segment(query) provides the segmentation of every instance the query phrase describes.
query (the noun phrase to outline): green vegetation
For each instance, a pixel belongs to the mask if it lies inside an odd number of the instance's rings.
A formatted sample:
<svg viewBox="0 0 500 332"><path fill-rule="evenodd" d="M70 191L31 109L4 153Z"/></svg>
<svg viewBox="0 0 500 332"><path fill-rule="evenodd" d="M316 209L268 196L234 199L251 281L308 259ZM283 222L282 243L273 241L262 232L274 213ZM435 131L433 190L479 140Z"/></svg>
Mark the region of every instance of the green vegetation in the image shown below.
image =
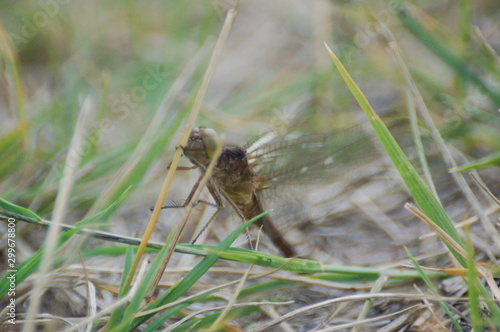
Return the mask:
<svg viewBox="0 0 500 332"><path fill-rule="evenodd" d="M500 67L495 17L500 13L494 1L448 3L363 1L359 2L240 2L235 12L227 2L73 2L53 0L4 4L0 17L0 109L0 244L0 308L2 329L21 324L27 331L81 329L116 331L147 330L259 330L279 325L286 330L392 328L414 330L500 330L500 292L497 285L500 238L495 222L500 209L499 192ZM328 133L334 141L332 155L346 163L329 168L298 192L307 211L295 214L310 217L302 223L289 214L281 218L299 226L285 234L303 256L291 259L280 258L265 236L259 237L250 221L242 224L235 214L221 213L196 244L188 244L213 211L205 203L182 210L148 211L165 192L167 201L182 201L197 176L178 171L166 182L168 163L176 165L183 149L176 149L194 124L216 128L228 142L239 143L277 125L289 125L304 133ZM275 198L303 208L288 196L288 189L266 195L271 202ZM370 133L354 143L343 138L358 131ZM259 239L256 252L247 248L247 237ZM278 203L267 212L273 217L282 212ZM137 256L140 241L148 244L143 256ZM149 219L153 231L144 238Z"/></svg>

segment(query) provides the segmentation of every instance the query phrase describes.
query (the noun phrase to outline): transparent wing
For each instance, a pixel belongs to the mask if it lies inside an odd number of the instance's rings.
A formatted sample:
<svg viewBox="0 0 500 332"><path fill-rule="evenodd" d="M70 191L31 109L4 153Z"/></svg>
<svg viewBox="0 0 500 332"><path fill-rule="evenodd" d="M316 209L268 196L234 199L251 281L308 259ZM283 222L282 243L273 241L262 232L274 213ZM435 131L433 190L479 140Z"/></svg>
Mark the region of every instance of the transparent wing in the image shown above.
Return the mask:
<svg viewBox="0 0 500 332"><path fill-rule="evenodd" d="M374 155L373 146L367 134L359 127L345 132L334 134L314 134L302 135L295 133L288 133L284 131L268 133L251 141L246 147L250 166L258 178L258 191L282 185L310 184L342 173L342 169L348 164L354 167L365 163L367 158Z"/></svg>
<svg viewBox="0 0 500 332"><path fill-rule="evenodd" d="M248 161L257 178L256 192L264 209L274 209L270 217L283 230L294 228L310 218L308 211L308 195L320 185L334 183L336 177L342 176L348 167L349 170L366 165L368 159L373 159L377 156L371 143L370 136L363 131L361 126L350 130L332 134L301 134L296 132L276 131L265 134L250 141L246 146Z"/></svg>

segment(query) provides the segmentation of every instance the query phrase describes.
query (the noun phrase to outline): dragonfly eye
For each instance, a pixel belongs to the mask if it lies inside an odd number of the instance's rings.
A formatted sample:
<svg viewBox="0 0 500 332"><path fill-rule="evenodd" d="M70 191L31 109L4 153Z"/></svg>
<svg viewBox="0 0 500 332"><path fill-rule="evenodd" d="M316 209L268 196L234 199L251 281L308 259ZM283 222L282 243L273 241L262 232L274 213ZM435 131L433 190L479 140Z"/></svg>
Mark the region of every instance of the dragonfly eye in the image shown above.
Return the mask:
<svg viewBox="0 0 500 332"><path fill-rule="evenodd" d="M209 128L199 128L200 137L202 141L205 148L206 153L209 158L212 158L216 151L219 145L223 144L222 143L217 133L213 129Z"/></svg>
<svg viewBox="0 0 500 332"><path fill-rule="evenodd" d="M194 128L193 129L190 134L189 139L189 141L197 141L195 140L199 139L200 135L200 128L196 128L198 127Z"/></svg>

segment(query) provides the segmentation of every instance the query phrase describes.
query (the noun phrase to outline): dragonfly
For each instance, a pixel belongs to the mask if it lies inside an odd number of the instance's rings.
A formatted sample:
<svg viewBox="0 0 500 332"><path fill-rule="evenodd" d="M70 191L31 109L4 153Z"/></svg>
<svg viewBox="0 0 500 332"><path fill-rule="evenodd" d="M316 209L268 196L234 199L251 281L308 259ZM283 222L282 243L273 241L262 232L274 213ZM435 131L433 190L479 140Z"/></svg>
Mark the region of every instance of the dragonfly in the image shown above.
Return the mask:
<svg viewBox="0 0 500 332"><path fill-rule="evenodd" d="M225 207L224 201L229 203L243 221L251 219L264 212L264 192L283 184L292 184L298 182L308 174L322 168L331 162L331 158L317 152L325 146L326 135L300 135L289 134L286 130L275 130L260 136L249 142L244 148L236 145L224 144L215 166L206 186L214 202L198 201L213 206L217 208L199 234L212 222L219 211ZM178 167L177 170L186 170L199 169L201 174L184 203L179 205L166 205L161 208L180 208L185 207L191 202L192 198L216 151L218 144L222 144L219 136L214 129L203 127L197 127L192 130L186 146L182 147L183 153L194 166L188 167ZM253 224L260 227L285 257L298 257L297 252L281 233L269 216L265 215ZM198 239L197 235L192 244Z"/></svg>

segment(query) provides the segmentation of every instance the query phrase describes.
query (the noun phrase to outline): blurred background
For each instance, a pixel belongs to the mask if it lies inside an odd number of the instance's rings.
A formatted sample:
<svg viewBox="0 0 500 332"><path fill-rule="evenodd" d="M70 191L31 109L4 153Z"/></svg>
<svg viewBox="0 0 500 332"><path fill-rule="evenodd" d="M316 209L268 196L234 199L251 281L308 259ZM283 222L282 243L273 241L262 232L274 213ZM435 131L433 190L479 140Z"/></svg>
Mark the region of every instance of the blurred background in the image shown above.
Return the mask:
<svg viewBox="0 0 500 332"><path fill-rule="evenodd" d="M119 234L142 236L162 183L228 9L235 4L231 1L45 1L0 2L0 45L2 75L0 79L0 196L50 219L67 150L84 100L90 101L90 111L85 121L85 143L76 172L76 179L64 222L71 224L108 206L129 186L134 186L126 199L105 222L107 229ZM499 88L500 8L496 1L342 1L242 0L196 124L215 128L228 142L243 145L248 138L260 134L278 124L293 123L299 119L302 133L346 133L361 128L370 136L365 117L333 65L324 45L325 41L336 54L418 168L408 117L414 102L389 44L396 46L439 131L460 164L492 155L499 150ZM308 210L305 222L286 228L288 239L302 255L327 263L385 267L399 266L407 258L402 245L410 247L415 256L427 257L429 265L447 259L442 245L436 237L418 238L430 231L402 207L410 198L402 182L378 146L368 139L351 150L356 159L329 177L304 189L298 197L283 200ZM474 215L448 173L448 167L437 152L424 120L418 119L436 186L445 208L456 222ZM30 256L43 242L43 229L21 224L18 230L19 260ZM219 221L204 234L201 243L216 244L240 223L236 216L227 211L227 222ZM198 174L178 174L168 200L178 202L187 195ZM172 224L182 219L182 210L162 214L155 240L164 241ZM500 174L495 167L480 171L483 180L493 193L500 194ZM488 248L489 236L477 225L478 254L493 259L500 250ZM264 238L263 251L278 253ZM489 201L481 192L480 199L488 209ZM194 223L189 236L199 227ZM246 246L243 236L238 245Z"/></svg>

